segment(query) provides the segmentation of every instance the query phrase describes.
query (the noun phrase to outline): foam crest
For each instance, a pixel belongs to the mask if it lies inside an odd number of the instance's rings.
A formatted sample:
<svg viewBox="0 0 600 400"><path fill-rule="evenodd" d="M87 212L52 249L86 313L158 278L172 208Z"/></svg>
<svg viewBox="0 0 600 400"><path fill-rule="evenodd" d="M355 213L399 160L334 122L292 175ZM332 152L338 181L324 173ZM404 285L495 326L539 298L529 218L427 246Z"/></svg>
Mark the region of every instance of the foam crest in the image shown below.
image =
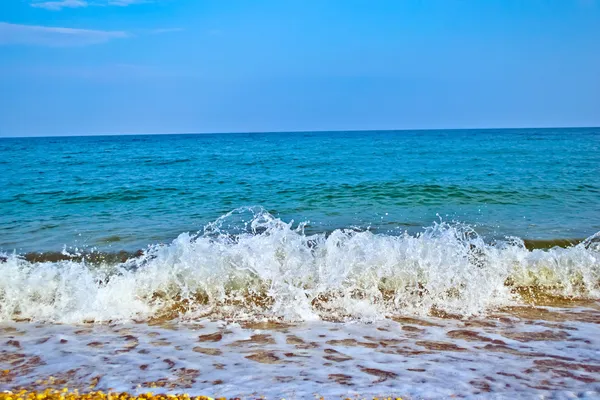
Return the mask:
<svg viewBox="0 0 600 400"><path fill-rule="evenodd" d="M466 316L481 314L493 308L523 302L520 289L527 288L528 292L554 296L585 298L600 298L600 232L574 247L527 251L521 239L512 238L490 244L485 242L473 229L466 225L437 223L418 235L392 236L348 229L336 230L329 234L305 235L303 224L281 221L260 208L243 208L224 215L197 234L182 233L170 245L150 246L143 255L120 264L98 266L85 261L29 262L15 254L5 255L6 261L0 264L0 321L23 319L69 323L161 319L210 317L237 320L263 318L302 321L311 320L378 319L397 314L451 313Z"/></svg>

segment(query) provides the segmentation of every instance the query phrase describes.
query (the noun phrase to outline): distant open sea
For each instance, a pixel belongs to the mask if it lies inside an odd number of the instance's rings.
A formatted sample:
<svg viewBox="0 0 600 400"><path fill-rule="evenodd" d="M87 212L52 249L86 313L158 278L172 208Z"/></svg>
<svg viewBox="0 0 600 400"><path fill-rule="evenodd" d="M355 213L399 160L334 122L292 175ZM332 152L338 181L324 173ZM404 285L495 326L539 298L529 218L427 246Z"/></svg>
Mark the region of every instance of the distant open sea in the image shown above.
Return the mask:
<svg viewBox="0 0 600 400"><path fill-rule="evenodd" d="M153 390L227 396L282 398L390 396L413 398L599 398L600 390L600 128L541 129L320 132L22 138L0 138L0 372L0 391L25 387L61 387L113 389L138 393Z"/></svg>
<svg viewBox="0 0 600 400"><path fill-rule="evenodd" d="M489 239L510 235L528 239L584 239L600 230L600 128L575 129L535 129L273 133L23 138L0 139L0 250L21 252L62 250L63 246L109 250L135 250L160 242L169 242L181 233L201 230L206 224L239 207L259 206L283 221L308 222L307 231L317 233L352 227L387 234L417 233L437 221L469 223L481 235Z"/></svg>

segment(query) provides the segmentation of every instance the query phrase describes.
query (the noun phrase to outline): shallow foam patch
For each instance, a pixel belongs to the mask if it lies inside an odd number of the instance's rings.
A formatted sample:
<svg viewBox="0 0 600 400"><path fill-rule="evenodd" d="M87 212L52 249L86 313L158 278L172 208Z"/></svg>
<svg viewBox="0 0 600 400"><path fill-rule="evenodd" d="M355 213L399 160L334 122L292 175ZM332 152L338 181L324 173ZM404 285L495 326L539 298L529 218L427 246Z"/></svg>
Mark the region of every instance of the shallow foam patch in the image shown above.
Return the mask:
<svg viewBox="0 0 600 400"><path fill-rule="evenodd" d="M327 398L400 396L404 398L437 398L464 397L530 398L539 396L594 398L600 395L600 336L599 311L593 308L561 309L510 309L488 318L455 319L426 317L379 321L371 324L316 321L293 324L267 322L233 323L205 320L189 323L95 325L89 324L78 326L10 322L0 325L0 386L6 390L54 388L60 391L64 386L82 391L101 390L138 394L147 392L204 394L216 397L310 398L323 395Z"/></svg>

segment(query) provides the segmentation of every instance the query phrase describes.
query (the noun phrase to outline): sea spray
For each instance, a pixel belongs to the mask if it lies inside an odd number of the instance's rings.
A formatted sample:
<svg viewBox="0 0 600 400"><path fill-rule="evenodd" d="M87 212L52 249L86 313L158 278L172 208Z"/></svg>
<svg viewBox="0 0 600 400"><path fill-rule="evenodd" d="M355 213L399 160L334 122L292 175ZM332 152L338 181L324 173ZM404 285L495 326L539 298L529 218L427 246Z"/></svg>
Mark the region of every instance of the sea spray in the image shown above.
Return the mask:
<svg viewBox="0 0 600 400"><path fill-rule="evenodd" d="M19 319L67 323L96 322L205 317L233 320L262 318L293 321L319 320L375 320L398 314L425 315L433 312L469 316L481 314L498 307L524 303L517 289L527 288L545 295L582 298L600 298L600 232L575 246L545 250L528 250L518 237L487 244L469 225L436 223L419 234L394 236L350 229L340 229L327 234L305 235L303 224L296 225L276 218L260 207L236 209L210 224L197 234L181 233L171 244L150 246L141 256L119 264L93 264L80 259L51 262L30 262L15 254L5 254L0 265L0 321Z"/></svg>

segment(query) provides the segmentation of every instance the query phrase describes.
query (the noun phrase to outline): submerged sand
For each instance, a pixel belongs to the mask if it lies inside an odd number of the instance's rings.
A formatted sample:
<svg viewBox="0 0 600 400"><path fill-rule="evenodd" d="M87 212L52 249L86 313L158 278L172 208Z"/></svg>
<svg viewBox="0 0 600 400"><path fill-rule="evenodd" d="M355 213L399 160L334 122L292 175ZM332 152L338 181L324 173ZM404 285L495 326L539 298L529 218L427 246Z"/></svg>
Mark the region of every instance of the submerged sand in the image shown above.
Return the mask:
<svg viewBox="0 0 600 400"><path fill-rule="evenodd" d="M201 394L213 397L268 398L357 398L397 396L404 398L561 398L597 398L600 394L600 306L596 301L564 307L518 307L500 310L482 318L461 319L450 316L420 318L401 316L369 323L320 321L291 324L268 322L180 321L176 320L133 324L92 324L70 325L11 322L0 326L0 389L14 391L70 388L85 392L100 390L139 394L148 392Z"/></svg>

